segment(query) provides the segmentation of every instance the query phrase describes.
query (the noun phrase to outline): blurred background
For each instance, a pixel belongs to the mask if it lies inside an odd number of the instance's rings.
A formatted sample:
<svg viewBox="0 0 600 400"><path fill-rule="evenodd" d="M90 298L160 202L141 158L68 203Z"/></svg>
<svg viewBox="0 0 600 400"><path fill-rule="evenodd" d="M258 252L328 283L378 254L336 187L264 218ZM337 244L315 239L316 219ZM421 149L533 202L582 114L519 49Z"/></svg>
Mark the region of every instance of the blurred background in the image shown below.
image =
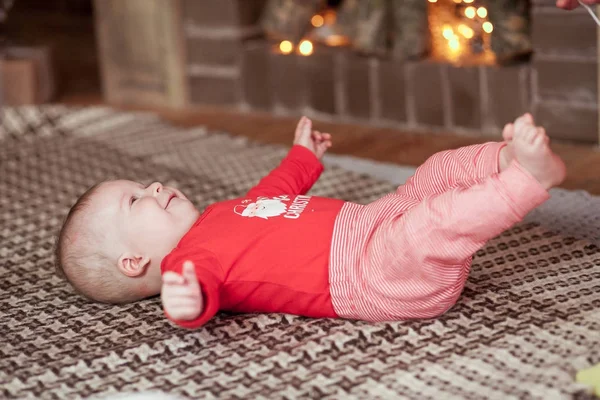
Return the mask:
<svg viewBox="0 0 600 400"><path fill-rule="evenodd" d="M57 102L72 104L107 104L115 107L153 110L185 125L203 123L250 136L267 135L270 141L289 142L289 132L282 133L277 121L293 121L305 114L338 132L360 132L358 143L338 146L336 151L407 164L417 164L435 150L499 137L503 125L529 110L556 141L592 150L599 143L597 26L583 8L569 12L557 9L553 0L91 0L0 0L2 100L5 105ZM399 151L385 156L391 136L418 150L412 155ZM566 152L565 157L576 160L582 156ZM279 133L257 133L272 129Z"/></svg>

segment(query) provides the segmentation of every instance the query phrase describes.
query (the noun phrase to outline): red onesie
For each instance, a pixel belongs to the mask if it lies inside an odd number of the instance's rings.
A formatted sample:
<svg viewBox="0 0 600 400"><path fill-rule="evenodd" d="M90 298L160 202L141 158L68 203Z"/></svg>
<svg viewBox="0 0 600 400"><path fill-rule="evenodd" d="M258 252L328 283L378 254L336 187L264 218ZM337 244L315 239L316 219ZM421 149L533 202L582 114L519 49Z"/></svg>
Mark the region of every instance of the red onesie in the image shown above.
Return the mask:
<svg viewBox="0 0 600 400"><path fill-rule="evenodd" d="M322 173L324 167L311 151L296 144L278 167L251 189L244 198L220 202L209 206L172 252L162 262L162 272L171 271L181 273L183 262L187 260L194 262L204 298L204 310L198 318L192 321L174 321L187 329L199 327L213 317L218 310L241 312L280 312L315 317L336 317L331 301L328 273L328 268L334 222L345 201L305 195Z"/></svg>

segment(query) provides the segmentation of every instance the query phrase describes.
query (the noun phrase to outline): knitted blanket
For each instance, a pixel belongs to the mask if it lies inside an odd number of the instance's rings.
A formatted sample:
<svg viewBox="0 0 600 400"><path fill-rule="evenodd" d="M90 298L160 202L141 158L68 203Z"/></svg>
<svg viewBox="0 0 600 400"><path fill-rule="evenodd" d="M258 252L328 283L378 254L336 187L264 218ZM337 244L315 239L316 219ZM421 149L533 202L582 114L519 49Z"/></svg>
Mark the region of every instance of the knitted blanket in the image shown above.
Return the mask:
<svg viewBox="0 0 600 400"><path fill-rule="evenodd" d="M134 391L157 391L186 398L375 398L454 399L587 398L587 387L574 383L575 372L600 361L600 199L581 192L553 190L552 199L529 215L527 220L491 241L475 255L470 277L458 304L441 318L421 321L374 323L327 319L317 320L287 315L236 315L221 313L200 330L188 331L174 327L164 318L158 297L125 306L93 304L75 295L54 273L52 252L56 234L70 206L82 192L98 181L118 177L149 183L156 180L178 187L201 209L213 202L240 196L281 161L287 148L259 144L202 128L179 129L147 113L123 113L102 107L78 108L50 106L0 109L0 398L87 398ZM394 189L392 184L337 167L328 168L311 193L367 203Z"/></svg>

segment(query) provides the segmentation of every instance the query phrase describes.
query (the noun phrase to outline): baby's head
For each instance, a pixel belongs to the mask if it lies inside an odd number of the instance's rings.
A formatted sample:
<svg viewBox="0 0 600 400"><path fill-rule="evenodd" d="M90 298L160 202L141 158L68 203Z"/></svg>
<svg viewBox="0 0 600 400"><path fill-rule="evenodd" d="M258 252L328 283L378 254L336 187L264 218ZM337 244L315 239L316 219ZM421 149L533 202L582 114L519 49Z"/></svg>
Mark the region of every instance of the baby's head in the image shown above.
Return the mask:
<svg viewBox="0 0 600 400"><path fill-rule="evenodd" d="M60 232L56 248L56 264L58 272L67 279L76 290L92 300L109 303L126 303L159 294L161 285L160 265L163 259L178 243L199 217L199 213L194 206L180 191L154 183L146 187L131 181L120 180L106 182L96 185L83 194L71 209Z"/></svg>

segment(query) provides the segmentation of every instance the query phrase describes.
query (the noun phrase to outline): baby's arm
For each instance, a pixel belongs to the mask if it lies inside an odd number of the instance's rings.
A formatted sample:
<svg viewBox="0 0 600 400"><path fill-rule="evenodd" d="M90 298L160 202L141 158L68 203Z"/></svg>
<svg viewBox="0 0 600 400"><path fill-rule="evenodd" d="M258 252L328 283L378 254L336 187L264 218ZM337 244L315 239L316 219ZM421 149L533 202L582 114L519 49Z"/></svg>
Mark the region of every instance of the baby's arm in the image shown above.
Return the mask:
<svg viewBox="0 0 600 400"><path fill-rule="evenodd" d="M165 314L169 320L182 327L190 329L198 328L211 319L218 312L220 305L220 290L222 279L219 274L220 266L212 262L206 257L187 255L183 256L179 255L175 260L168 260L168 265L174 265L163 273L163 281L161 291L161 297Z"/></svg>
<svg viewBox="0 0 600 400"><path fill-rule="evenodd" d="M182 275L169 271L163 275L163 282L161 292L161 298L165 312L171 319L189 321L196 319L202 313L203 307L203 301L201 289L197 277L194 264L190 261L186 261L183 266Z"/></svg>
<svg viewBox="0 0 600 400"><path fill-rule="evenodd" d="M270 196L285 194L295 195L307 193L318 179L323 170L320 159L331 145L331 135L312 130L312 122L304 116L298 124L295 134L294 145L288 154L282 161L280 165L272 171L247 193L247 197Z"/></svg>

